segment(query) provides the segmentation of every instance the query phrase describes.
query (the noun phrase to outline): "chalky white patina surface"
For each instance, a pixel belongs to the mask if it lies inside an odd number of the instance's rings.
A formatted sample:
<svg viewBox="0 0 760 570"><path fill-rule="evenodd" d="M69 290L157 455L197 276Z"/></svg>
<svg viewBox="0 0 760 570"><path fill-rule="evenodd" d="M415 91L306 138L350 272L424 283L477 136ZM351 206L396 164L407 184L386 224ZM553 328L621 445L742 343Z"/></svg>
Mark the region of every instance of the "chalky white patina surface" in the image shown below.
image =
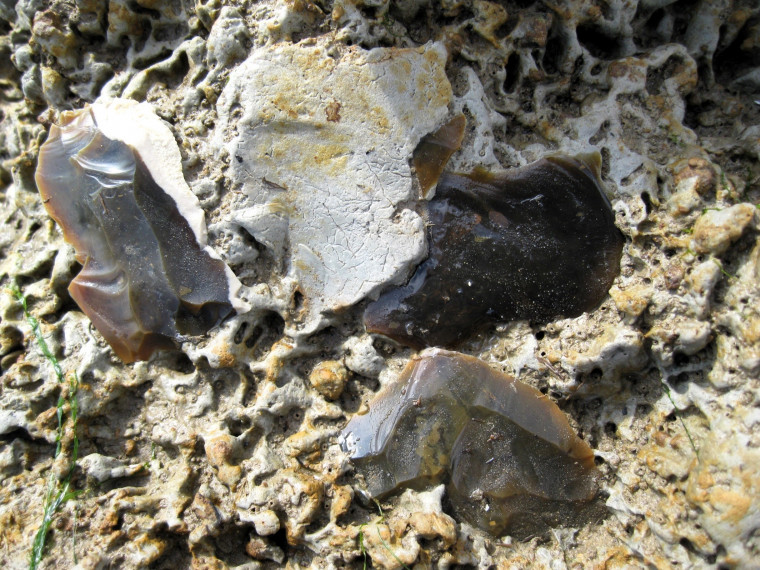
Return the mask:
<svg viewBox="0 0 760 570"><path fill-rule="evenodd" d="M321 313L349 307L390 282L400 282L425 253L424 222L413 209L413 182L409 159L419 139L439 126L447 115L452 92L445 74L446 50L442 44L428 44L417 49L331 52L328 42L313 45L278 45L257 49L232 74L219 100L215 142L228 153L233 188L242 190L248 197L229 217L283 260L287 276L305 297L304 328L313 328Z"/></svg>

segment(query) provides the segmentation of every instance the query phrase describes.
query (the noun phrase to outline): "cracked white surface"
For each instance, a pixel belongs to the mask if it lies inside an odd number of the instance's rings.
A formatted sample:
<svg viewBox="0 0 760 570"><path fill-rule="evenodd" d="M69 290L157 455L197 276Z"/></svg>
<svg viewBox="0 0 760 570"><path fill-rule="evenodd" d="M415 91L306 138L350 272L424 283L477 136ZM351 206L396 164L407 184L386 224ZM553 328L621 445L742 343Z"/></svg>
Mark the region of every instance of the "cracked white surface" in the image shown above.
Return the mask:
<svg viewBox="0 0 760 570"><path fill-rule="evenodd" d="M248 201L231 215L231 220L271 250L280 263L304 296L303 328L312 328L320 314L345 308L376 292L384 283L402 281L425 253L423 220L407 203L415 198L409 159L420 138L444 122L452 91L445 74L446 50L441 44L428 44L418 49L349 49L340 55L318 44L279 45L258 49L233 72L219 100L215 145L228 151L233 189L242 189Z"/></svg>

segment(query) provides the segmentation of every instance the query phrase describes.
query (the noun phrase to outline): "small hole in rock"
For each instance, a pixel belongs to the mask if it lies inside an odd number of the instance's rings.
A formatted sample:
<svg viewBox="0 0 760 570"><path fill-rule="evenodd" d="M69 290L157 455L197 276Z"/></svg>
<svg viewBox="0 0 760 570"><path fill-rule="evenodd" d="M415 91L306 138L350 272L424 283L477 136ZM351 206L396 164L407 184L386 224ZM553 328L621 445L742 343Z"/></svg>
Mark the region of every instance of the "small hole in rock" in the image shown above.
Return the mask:
<svg viewBox="0 0 760 570"><path fill-rule="evenodd" d="M689 363L689 356L679 351L676 351L673 356L673 361L675 365L679 367L684 366Z"/></svg>
<svg viewBox="0 0 760 570"><path fill-rule="evenodd" d="M648 215L652 210L652 205L651 198L648 192L644 191L646 192L642 192L641 197L642 201L644 205L645 211Z"/></svg>
<svg viewBox="0 0 760 570"><path fill-rule="evenodd" d="M166 366L172 370L185 374L189 374L195 370L195 366L189 357L184 353L177 351L173 351L166 354L166 357L164 361Z"/></svg>
<svg viewBox="0 0 760 570"><path fill-rule="evenodd" d="M578 41L592 56L602 59L614 59L619 50L619 46L616 39L605 34L601 29L586 25L581 25L576 30Z"/></svg>
<svg viewBox="0 0 760 570"><path fill-rule="evenodd" d="M696 553L696 549L692 543L689 539L685 537L681 537L679 541L679 544L684 548L689 551L693 553Z"/></svg>
<svg viewBox="0 0 760 570"><path fill-rule="evenodd" d="M512 93L517 85L519 78L520 57L518 53L513 53L508 58L506 66L506 76L503 87L505 92Z"/></svg>
<svg viewBox="0 0 760 570"><path fill-rule="evenodd" d="M248 322L242 322L238 328L233 338L233 342L236 344L240 344L245 337L245 333L248 326Z"/></svg>
<svg viewBox="0 0 760 570"><path fill-rule="evenodd" d="M302 292L298 290L296 290L293 295L292 300L292 304L293 310L297 312L300 311L303 306L304 296Z"/></svg>
<svg viewBox="0 0 760 570"><path fill-rule="evenodd" d="M261 337L263 333L262 327L257 325L252 330L250 335L245 339L245 345L248 349L253 348Z"/></svg>

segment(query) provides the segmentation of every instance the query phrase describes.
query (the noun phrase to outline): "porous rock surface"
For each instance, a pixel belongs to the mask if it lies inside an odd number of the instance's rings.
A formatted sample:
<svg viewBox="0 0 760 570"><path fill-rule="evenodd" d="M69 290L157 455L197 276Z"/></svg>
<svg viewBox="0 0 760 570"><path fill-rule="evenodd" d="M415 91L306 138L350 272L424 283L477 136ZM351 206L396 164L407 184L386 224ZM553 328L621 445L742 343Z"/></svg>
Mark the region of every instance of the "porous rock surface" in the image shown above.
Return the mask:
<svg viewBox="0 0 760 570"><path fill-rule="evenodd" d="M760 67L760 8L750 2L723 0L492 2L480 0L194 2L21 0L0 5L0 497L0 560L8 569L25 567L49 477L64 477L73 434L66 428L60 460L53 461L59 386L8 286L17 281L66 375L79 374L79 460L72 483L82 494L62 507L51 528L43 567L264 568L351 568L367 561L380 568L473 566L512 568L752 568L760 557L759 396L760 356L760 243L757 238L760 165ZM465 140L450 162L454 170L522 166L550 152L602 152L602 176L626 242L619 276L602 306L590 314L549 323L507 322L473 338L460 349L547 393L595 453L607 510L603 518L521 542L508 536L495 540L451 516L443 486L371 503L335 438L347 421L400 372L413 352L364 333L361 323L364 296L377 294L385 280L403 281L425 248L402 252L386 273L374 274L361 294L323 303L318 297L332 284L292 269L292 241L278 258L264 236L236 220L242 209L266 205L251 195L227 151L255 122L228 121L237 111L225 106L251 62L296 61L316 52L324 65L370 70L358 62L435 56L435 112L402 121L401 133L349 141L355 153L392 142L398 151L386 163L403 179L378 225L416 215L404 197L415 190L407 155L421 137L461 111L468 118ZM58 111L80 108L102 95L148 102L169 126L181 151L183 175L205 211L211 245L245 284L241 293L253 308L203 337L188 338L181 352L162 352L146 362L123 366L65 292L78 269L72 251L42 207L33 179L38 149ZM272 145L287 145L287 157L256 164L252 182L286 187L300 207L313 204L291 180L318 172L293 158L306 151L283 142L298 129L322 125L332 137L370 85L335 85L320 86L348 91L334 104L326 97L321 115L282 125L286 139L269 134ZM295 93L273 77L259 109ZM308 244L317 237L295 221L287 226ZM343 190L335 189L336 207L349 225ZM306 80L321 84L322 67L307 65ZM331 154L322 171L340 162Z"/></svg>

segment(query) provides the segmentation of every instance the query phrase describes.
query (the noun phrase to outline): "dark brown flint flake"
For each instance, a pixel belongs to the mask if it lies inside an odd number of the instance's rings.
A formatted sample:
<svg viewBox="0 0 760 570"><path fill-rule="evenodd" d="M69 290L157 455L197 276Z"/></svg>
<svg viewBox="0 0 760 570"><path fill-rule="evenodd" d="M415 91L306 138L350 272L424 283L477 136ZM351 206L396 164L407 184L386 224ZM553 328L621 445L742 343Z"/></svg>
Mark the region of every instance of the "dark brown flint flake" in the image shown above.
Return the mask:
<svg viewBox="0 0 760 570"><path fill-rule="evenodd" d="M598 473L591 448L575 434L564 415L556 405L535 389L491 368L477 358L439 349L429 349L411 361L396 382L383 389L370 403L368 414L354 416L343 430L341 440L374 497L381 497L405 488L421 489L444 482L447 498L456 516L496 535L507 533L521 537L540 533L553 526L582 524L599 506L587 503L596 496Z"/></svg>
<svg viewBox="0 0 760 570"><path fill-rule="evenodd" d="M427 204L429 256L419 267L406 285L388 290L366 308L365 323L368 331L383 334L412 347L437 346L452 347L483 326L492 323L521 319L545 321L560 317L574 317L598 307L618 273L624 238L614 224L614 214L599 181L600 156L595 154L576 156L551 156L524 167L495 174L480 170L470 174L444 174L438 184L435 198Z"/></svg>
<svg viewBox="0 0 760 570"><path fill-rule="evenodd" d="M427 197L429 192L437 183L449 159L461 146L464 136L466 120L463 114L456 116L441 127L436 131L425 136L417 146L413 154L412 163L421 188L423 198Z"/></svg>
<svg viewBox="0 0 760 570"><path fill-rule="evenodd" d="M127 362L146 359L157 349L172 348L181 335L203 333L233 311L226 266L197 241L196 235L173 198L155 182L138 151L123 142L108 139L98 127L90 107L80 111L63 113L60 126L52 125L48 141L41 147L36 177L37 185L48 213L62 227L65 239L75 247L77 259L84 267L69 286L70 294L121 359Z"/></svg>

